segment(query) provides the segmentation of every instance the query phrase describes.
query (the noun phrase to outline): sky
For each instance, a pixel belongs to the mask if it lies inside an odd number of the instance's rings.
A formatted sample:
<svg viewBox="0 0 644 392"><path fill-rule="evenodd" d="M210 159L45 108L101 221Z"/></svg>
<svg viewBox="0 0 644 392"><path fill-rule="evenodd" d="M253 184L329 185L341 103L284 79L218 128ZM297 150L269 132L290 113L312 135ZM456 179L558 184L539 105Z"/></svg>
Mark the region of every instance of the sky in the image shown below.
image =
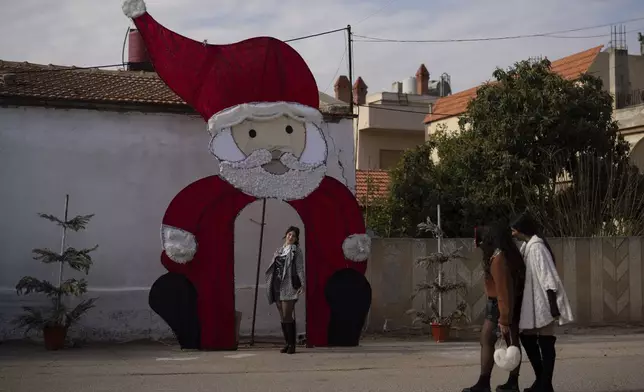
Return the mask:
<svg viewBox="0 0 644 392"><path fill-rule="evenodd" d="M638 18L642 20L625 23L630 54L640 54L637 32L644 31L644 0L319 0L146 0L147 10L159 23L184 36L211 43L230 43L256 36L272 36L283 40L345 27L351 24L354 34L380 38L404 40L425 40L493 37L543 33L601 25ZM124 36L131 23L122 13L120 0L22 0L4 3L0 15L0 60L23 61L44 64L91 66L121 63ZM574 37L596 37L571 39L542 37L522 39L480 42L410 43L354 42L354 79L361 76L372 92L390 90L392 83L413 76L421 63L426 65L433 80L445 72L451 76L453 93L487 81L496 67L507 67L520 60L537 55L554 60L610 41L610 26L562 34ZM338 75L347 74L346 35L342 32L291 43L308 64L316 78L319 90L333 94L333 83Z"/></svg>

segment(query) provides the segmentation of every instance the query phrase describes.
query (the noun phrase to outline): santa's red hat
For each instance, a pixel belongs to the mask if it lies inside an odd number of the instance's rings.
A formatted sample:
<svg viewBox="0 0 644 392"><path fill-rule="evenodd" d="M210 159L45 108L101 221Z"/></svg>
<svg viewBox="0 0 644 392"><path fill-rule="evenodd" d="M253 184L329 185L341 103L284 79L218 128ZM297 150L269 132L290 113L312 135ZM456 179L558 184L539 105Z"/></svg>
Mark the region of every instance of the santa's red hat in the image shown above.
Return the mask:
<svg viewBox="0 0 644 392"><path fill-rule="evenodd" d="M143 0L125 0L123 7L126 15L132 18L144 41L152 63L158 75L174 92L197 111L206 120L212 133L239 123L249 118L260 120L286 115L302 121L320 122L319 97L315 79L302 57L289 45L275 38L263 37L248 39L237 43L224 45L211 45L195 41L173 32L162 26L147 13Z"/></svg>

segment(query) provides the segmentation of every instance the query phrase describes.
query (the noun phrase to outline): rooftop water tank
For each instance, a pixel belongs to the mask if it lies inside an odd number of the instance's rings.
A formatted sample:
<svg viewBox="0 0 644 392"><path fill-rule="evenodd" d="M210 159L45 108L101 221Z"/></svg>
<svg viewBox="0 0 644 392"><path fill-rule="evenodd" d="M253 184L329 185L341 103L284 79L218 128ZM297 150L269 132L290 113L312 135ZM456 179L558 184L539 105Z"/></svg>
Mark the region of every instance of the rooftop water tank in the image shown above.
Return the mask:
<svg viewBox="0 0 644 392"><path fill-rule="evenodd" d="M416 92L416 78L414 77L408 77L402 81L402 93L407 94L415 94Z"/></svg>

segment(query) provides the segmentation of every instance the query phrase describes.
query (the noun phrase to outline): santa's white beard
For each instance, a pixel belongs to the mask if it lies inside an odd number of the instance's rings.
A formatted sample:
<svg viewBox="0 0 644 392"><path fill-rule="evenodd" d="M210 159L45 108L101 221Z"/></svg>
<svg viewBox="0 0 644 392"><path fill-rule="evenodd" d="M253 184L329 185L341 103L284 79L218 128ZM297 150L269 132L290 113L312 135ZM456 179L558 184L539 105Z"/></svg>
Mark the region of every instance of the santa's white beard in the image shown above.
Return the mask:
<svg viewBox="0 0 644 392"><path fill-rule="evenodd" d="M316 189L326 174L326 165L323 163L317 166L300 162L297 157L289 153L283 154L280 160L289 170L285 173L278 175L267 172L262 166L272 161L272 154L267 150L256 150L252 154L242 161L234 162L220 162L220 176L236 188L247 194L257 198L274 198L284 200L295 200L304 198Z"/></svg>

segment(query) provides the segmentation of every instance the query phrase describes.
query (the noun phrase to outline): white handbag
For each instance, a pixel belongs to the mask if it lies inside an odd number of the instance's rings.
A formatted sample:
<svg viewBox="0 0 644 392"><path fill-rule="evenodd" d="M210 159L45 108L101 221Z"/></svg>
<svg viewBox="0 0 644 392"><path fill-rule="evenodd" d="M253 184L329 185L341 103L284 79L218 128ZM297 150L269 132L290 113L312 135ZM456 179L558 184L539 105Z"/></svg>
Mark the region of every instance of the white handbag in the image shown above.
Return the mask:
<svg viewBox="0 0 644 392"><path fill-rule="evenodd" d="M521 362L522 357L520 348L512 342L512 338L510 334L510 346L508 347L504 338L500 337L497 341L495 345L494 360L497 366L505 370L510 371L514 370Z"/></svg>

